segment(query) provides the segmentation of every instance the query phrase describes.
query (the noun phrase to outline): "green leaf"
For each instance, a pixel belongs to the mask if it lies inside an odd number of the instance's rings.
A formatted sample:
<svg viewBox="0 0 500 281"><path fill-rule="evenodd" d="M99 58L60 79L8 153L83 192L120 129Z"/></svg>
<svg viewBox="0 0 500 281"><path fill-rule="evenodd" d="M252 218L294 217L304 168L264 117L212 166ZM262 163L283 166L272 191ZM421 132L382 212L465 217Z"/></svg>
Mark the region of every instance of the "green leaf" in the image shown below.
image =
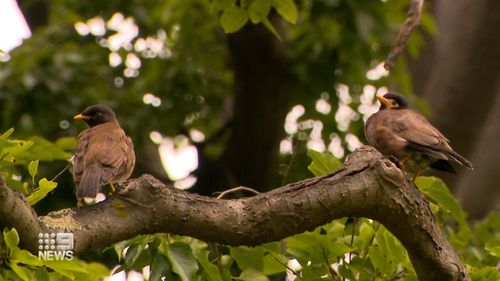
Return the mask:
<svg viewBox="0 0 500 281"><path fill-rule="evenodd" d="M11 259L23 264L35 266L43 266L43 262L36 256L25 250L20 250L16 249L13 253L11 257Z"/></svg>
<svg viewBox="0 0 500 281"><path fill-rule="evenodd" d="M293 24L295 24L297 20L298 12L297 8L293 0L274 0L273 2L273 6L274 6L276 10L284 19Z"/></svg>
<svg viewBox="0 0 500 281"><path fill-rule="evenodd" d="M391 271L391 265L389 260L386 255L386 254L380 245L373 245L369 247L369 249L368 254L372 263L376 269L377 269L382 273L389 274Z"/></svg>
<svg viewBox="0 0 500 281"><path fill-rule="evenodd" d="M14 228L8 231L4 231L3 236L4 236L4 240L6 244L6 245L10 252L14 252L14 251L19 248L17 246L20 240L17 232Z"/></svg>
<svg viewBox="0 0 500 281"><path fill-rule="evenodd" d="M382 241L383 238L383 245L389 256L393 264L400 263L404 262L405 256L405 250L404 248L397 238L391 233L384 227L382 227L382 229L376 233L376 237L377 241Z"/></svg>
<svg viewBox="0 0 500 281"><path fill-rule="evenodd" d="M316 263L324 261L324 257L323 253L324 251L325 235L321 235L316 232L308 232L296 235L286 238L285 241L287 245L287 252L296 258L303 266L309 262Z"/></svg>
<svg viewBox="0 0 500 281"><path fill-rule="evenodd" d="M333 241L328 244L328 252L330 256L335 257L340 257L349 252L353 250L347 245L343 242L335 242Z"/></svg>
<svg viewBox="0 0 500 281"><path fill-rule="evenodd" d="M244 270L243 271L239 277L240 280L249 281L269 281L269 278L266 276L261 272L252 268L248 268Z"/></svg>
<svg viewBox="0 0 500 281"><path fill-rule="evenodd" d="M71 154L67 152L57 145L49 141L44 138L38 136L34 136L29 139L33 144L33 145L29 151L22 155L24 157L31 157L35 156L42 161L65 160L71 158ZM28 154L30 155L25 155Z"/></svg>
<svg viewBox="0 0 500 281"><path fill-rule="evenodd" d="M321 281L326 279L322 278L326 275L329 275L329 271L327 266L325 262L321 262L323 263L313 263L305 265L303 265L302 274L302 280L307 281Z"/></svg>
<svg viewBox="0 0 500 281"><path fill-rule="evenodd" d="M33 184L34 182L35 175L36 175L38 170L39 160L34 160L29 163L28 168L29 173L33 180Z"/></svg>
<svg viewBox="0 0 500 281"><path fill-rule="evenodd" d="M441 179L434 177L418 177L415 182L421 192L428 198L437 204L440 208L446 212L450 213L457 221L463 227L468 227L466 222L464 213L459 204Z"/></svg>
<svg viewBox="0 0 500 281"><path fill-rule="evenodd" d="M49 181L45 178L44 178L39 181L39 187L35 189L33 193L28 196L28 202L30 205L34 205L42 199L50 192L55 188L57 187L57 182Z"/></svg>
<svg viewBox="0 0 500 281"><path fill-rule="evenodd" d="M154 258L152 264L151 262L149 281L154 281L161 280L162 277L172 270L171 267L170 263L166 257L163 254L157 253Z"/></svg>
<svg viewBox="0 0 500 281"><path fill-rule="evenodd" d="M280 41L282 40L281 37L276 30L272 24L267 17L262 20L263 25L277 37Z"/></svg>
<svg viewBox="0 0 500 281"><path fill-rule="evenodd" d="M142 267L138 265L143 259L140 258L143 257L143 253L146 249L145 244L132 244L127 250L124 261L124 265L128 268L133 269L137 269Z"/></svg>
<svg viewBox="0 0 500 281"><path fill-rule="evenodd" d="M74 150L76 147L76 141L75 137L62 137L56 140L55 145L62 149L67 151L72 150Z"/></svg>
<svg viewBox="0 0 500 281"><path fill-rule="evenodd" d="M49 281L50 279L49 274L45 268L37 268L34 274L34 276L36 281Z"/></svg>
<svg viewBox="0 0 500 281"><path fill-rule="evenodd" d="M73 273L75 277L74 280L83 281L105 280L104 279L104 278L110 276L110 271L105 265L95 262L90 263L86 263L79 261L78 260L78 265L85 269L86 272L76 271ZM70 261L73 262L75 261Z"/></svg>
<svg viewBox="0 0 500 281"><path fill-rule="evenodd" d="M485 245L485 249L492 255L498 257L500 257L500 236L490 239Z"/></svg>
<svg viewBox="0 0 500 281"><path fill-rule="evenodd" d="M14 128L10 128L10 129L3 133L0 137L0 142L6 141L13 133L14 132Z"/></svg>
<svg viewBox="0 0 500 281"><path fill-rule="evenodd" d="M373 238L375 234L376 233L374 228L373 225L366 221L362 222L359 228L359 234L356 238L355 241L355 245L360 249L364 251L368 250L369 244L370 242Z"/></svg>
<svg viewBox="0 0 500 281"><path fill-rule="evenodd" d="M336 170L342 166L342 163L338 159L327 153L323 153L313 150L308 150L307 154L311 159L312 161L308 168L315 176L319 176L326 175Z"/></svg>
<svg viewBox="0 0 500 281"><path fill-rule="evenodd" d="M469 270L470 271L471 279L475 281L495 281L500 280L500 273L495 266L483 266L479 267L474 267Z"/></svg>
<svg viewBox="0 0 500 281"><path fill-rule="evenodd" d="M212 0L211 2L210 0L210 5L211 9L216 10L214 11L219 11L223 10L227 8L234 3L234 0Z"/></svg>
<svg viewBox="0 0 500 281"><path fill-rule="evenodd" d="M247 22L249 18L247 11L235 5L232 5L224 10L222 14L220 19L220 23L226 33L233 33L241 29Z"/></svg>
<svg viewBox="0 0 500 281"><path fill-rule="evenodd" d="M286 272L287 268L281 263L277 261L274 257L270 255L266 255L263 259L263 268L262 270L263 274L268 275L273 275ZM282 260L286 261L286 258Z"/></svg>
<svg viewBox="0 0 500 281"><path fill-rule="evenodd" d="M248 11L249 16L252 23L256 24L262 21L267 18L268 15L271 7L271 3L267 0L256 0L250 4Z"/></svg>
<svg viewBox="0 0 500 281"><path fill-rule="evenodd" d="M197 255L197 259L201 266L202 266L203 272L205 274L208 281L221 281L223 280L216 265L212 263L208 260L208 256L209 252L207 251L202 251Z"/></svg>
<svg viewBox="0 0 500 281"><path fill-rule="evenodd" d="M32 158L34 158L32 154L32 153L25 152L33 146L33 142L31 141L15 141L13 142L15 145L8 149L9 159L10 161L14 162L18 161L14 158L18 157L21 158L26 157L26 154L31 154ZM23 163L25 162L20 162Z"/></svg>
<svg viewBox="0 0 500 281"><path fill-rule="evenodd" d="M29 268L25 267L18 266L16 263L11 260L9 263L9 267L16 273L16 275L24 281L32 281L33 279L33 275L34 273Z"/></svg>
<svg viewBox="0 0 500 281"><path fill-rule="evenodd" d="M357 280L357 279L352 270L347 264L341 264L338 269L339 273L342 277L347 278L351 280Z"/></svg>
<svg viewBox="0 0 500 281"><path fill-rule="evenodd" d="M480 243L480 244L484 244L491 239L495 237L499 232L500 234L500 213L496 212L493 212L489 214L487 218L486 218L476 225L476 234L477 238Z"/></svg>
<svg viewBox="0 0 500 281"><path fill-rule="evenodd" d="M44 261L45 265L60 274L73 280L75 279L75 273L81 273L88 274L88 272L84 267L83 269L82 265L75 259L71 260L46 260Z"/></svg>
<svg viewBox="0 0 500 281"><path fill-rule="evenodd" d="M230 253L238 265L240 269L244 269L251 268L258 270L263 270L263 263L262 259L264 255L264 249L261 247L253 247L253 248L245 246L239 247L230 247Z"/></svg>
<svg viewBox="0 0 500 281"><path fill-rule="evenodd" d="M175 242L168 247L167 256L169 260L172 265L173 271L180 276L181 280L185 281L194 280L194 275L198 269L198 264L195 258L189 245L181 242Z"/></svg>
<svg viewBox="0 0 500 281"><path fill-rule="evenodd" d="M334 237L336 238L341 237L345 230L345 223L340 221L341 220L335 220L330 223L322 227L328 234L328 236Z"/></svg>

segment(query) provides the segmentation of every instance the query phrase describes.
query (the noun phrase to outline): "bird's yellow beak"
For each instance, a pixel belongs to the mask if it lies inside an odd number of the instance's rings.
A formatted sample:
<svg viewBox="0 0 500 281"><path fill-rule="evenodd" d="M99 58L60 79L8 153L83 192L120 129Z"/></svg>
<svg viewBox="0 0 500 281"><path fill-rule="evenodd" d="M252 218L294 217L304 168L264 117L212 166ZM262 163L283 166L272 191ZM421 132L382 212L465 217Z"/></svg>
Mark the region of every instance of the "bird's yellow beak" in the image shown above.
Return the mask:
<svg viewBox="0 0 500 281"><path fill-rule="evenodd" d="M390 108L393 107L390 101L384 97L380 95L378 96L376 96L379 101L383 104Z"/></svg>
<svg viewBox="0 0 500 281"><path fill-rule="evenodd" d="M79 114L75 116L74 115L73 119L78 120L86 120L90 119L89 117L81 114Z"/></svg>

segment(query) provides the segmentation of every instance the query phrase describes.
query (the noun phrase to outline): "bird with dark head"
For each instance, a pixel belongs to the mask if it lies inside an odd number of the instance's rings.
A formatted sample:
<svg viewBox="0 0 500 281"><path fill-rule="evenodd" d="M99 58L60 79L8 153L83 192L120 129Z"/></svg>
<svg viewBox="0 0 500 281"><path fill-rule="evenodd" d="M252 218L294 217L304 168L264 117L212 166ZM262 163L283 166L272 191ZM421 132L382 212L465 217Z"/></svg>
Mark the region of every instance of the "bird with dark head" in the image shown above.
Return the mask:
<svg viewBox="0 0 500 281"><path fill-rule="evenodd" d="M429 122L424 116L408 107L408 103L404 97L393 93L386 93L385 95L377 97L381 104L378 112L369 117L365 125L365 134L367 141L384 155L396 158L405 168L408 173L413 174L413 180L419 175L419 173L429 167L438 170L456 173L455 168L450 164L450 160L466 167L471 170L473 169L472 164L462 156L453 150L449 144L449 140L438 130L433 126Z"/></svg>
<svg viewBox="0 0 500 281"><path fill-rule="evenodd" d="M87 108L81 113L74 117L75 120L83 120L90 126L80 133L76 139L77 144L73 160L73 176L76 187L76 193L79 204L81 206L82 199L88 197L95 198L101 186L109 184L114 192L113 183L121 184L124 181L129 178L135 165L135 155L132 140L128 137L120 126L112 109L104 105L94 105Z"/></svg>
<svg viewBox="0 0 500 281"><path fill-rule="evenodd" d="M115 114L112 109L105 105L94 105L87 108L80 114L79 114L74 117L75 120L82 120L88 124L90 128L91 127L104 123L111 121L117 122Z"/></svg>

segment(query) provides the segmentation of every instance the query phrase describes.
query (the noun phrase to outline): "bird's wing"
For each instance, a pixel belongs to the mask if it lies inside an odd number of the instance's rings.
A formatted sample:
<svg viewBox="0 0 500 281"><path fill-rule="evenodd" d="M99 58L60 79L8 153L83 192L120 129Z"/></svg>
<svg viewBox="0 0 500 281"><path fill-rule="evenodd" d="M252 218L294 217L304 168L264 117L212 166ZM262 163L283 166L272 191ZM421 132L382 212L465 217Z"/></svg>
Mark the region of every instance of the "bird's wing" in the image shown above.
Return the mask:
<svg viewBox="0 0 500 281"><path fill-rule="evenodd" d="M434 158L448 160L448 155L453 151L447 142L449 142L435 127L430 124L424 116L410 109L403 110L397 110L398 114L391 119L390 127L398 136L406 140L407 144L407 148L430 156Z"/></svg>
<svg viewBox="0 0 500 281"><path fill-rule="evenodd" d="M79 134L76 140L77 145L72 162L73 165L72 170L74 181L77 185L79 184L85 167L84 162L84 158L89 142L90 134L90 130L86 129Z"/></svg>
<svg viewBox="0 0 500 281"><path fill-rule="evenodd" d="M127 162L133 160L128 158L127 153L130 149L129 144L130 139L126 135L124 131L115 123L110 123L94 127L94 128L100 130L95 130L89 145L90 148L85 155L85 160L86 164L94 163L99 166L101 173L101 184L107 184L116 176L125 172L127 168Z"/></svg>
<svg viewBox="0 0 500 281"><path fill-rule="evenodd" d="M392 117L390 126L397 135L406 140L417 144L434 148L449 148L448 141L441 132L440 132L428 122L426 118L420 114L410 109L403 110L397 110L398 114L393 118Z"/></svg>

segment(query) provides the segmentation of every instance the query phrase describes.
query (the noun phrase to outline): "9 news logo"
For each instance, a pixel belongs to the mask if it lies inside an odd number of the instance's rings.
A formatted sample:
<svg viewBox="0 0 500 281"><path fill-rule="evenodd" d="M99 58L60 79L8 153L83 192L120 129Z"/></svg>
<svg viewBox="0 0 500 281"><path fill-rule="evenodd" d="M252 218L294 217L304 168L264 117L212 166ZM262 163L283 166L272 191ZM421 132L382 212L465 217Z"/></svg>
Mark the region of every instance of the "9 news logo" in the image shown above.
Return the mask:
<svg viewBox="0 0 500 281"><path fill-rule="evenodd" d="M45 260L72 260L74 256L73 250L74 246L74 240L73 233L68 233L63 232L59 233L39 233L38 238L38 258Z"/></svg>

